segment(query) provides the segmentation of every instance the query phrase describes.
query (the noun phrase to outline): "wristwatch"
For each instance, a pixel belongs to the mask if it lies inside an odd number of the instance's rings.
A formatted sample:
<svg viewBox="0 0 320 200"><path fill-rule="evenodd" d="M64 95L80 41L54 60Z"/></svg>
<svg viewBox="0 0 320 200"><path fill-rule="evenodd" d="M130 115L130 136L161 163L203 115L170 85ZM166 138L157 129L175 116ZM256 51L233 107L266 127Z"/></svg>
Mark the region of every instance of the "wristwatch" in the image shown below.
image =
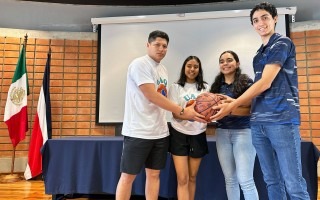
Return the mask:
<svg viewBox="0 0 320 200"><path fill-rule="evenodd" d="M184 108L182 108L181 112L180 110L180 115L183 115L184 113Z"/></svg>

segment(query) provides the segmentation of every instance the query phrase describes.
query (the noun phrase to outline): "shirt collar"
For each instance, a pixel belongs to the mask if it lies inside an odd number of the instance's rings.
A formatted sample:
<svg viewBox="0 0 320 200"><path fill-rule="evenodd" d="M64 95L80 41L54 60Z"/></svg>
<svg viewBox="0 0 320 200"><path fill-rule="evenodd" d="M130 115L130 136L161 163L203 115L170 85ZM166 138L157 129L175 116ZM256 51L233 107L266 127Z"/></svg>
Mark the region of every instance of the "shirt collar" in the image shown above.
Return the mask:
<svg viewBox="0 0 320 200"><path fill-rule="evenodd" d="M229 84L225 82L225 78L223 76L221 80L222 85L230 86L234 84L233 83Z"/></svg>
<svg viewBox="0 0 320 200"><path fill-rule="evenodd" d="M152 62L153 65L156 66L160 64L161 63L159 63L154 60L147 54L146 56L149 61Z"/></svg>
<svg viewBox="0 0 320 200"><path fill-rule="evenodd" d="M282 36L278 33L274 33L270 38L268 42L265 46L262 44L259 49L258 52L261 52L266 48L274 43L274 41L280 37Z"/></svg>

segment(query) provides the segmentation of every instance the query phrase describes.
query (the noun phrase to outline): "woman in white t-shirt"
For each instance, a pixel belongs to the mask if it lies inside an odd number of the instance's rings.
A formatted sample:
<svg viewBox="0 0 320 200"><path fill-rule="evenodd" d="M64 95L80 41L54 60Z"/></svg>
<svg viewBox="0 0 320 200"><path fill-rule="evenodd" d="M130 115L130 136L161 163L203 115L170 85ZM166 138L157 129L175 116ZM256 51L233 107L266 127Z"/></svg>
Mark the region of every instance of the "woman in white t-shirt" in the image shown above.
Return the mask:
<svg viewBox="0 0 320 200"><path fill-rule="evenodd" d="M172 155L177 175L178 187L177 189L178 199L188 199L193 200L195 195L196 185L196 178L202 157L208 153L208 149L206 135L207 124L188 120L183 120L179 115L172 113L172 117L170 131L170 140L169 151ZM183 62L179 80L175 83L171 85L169 89L168 98L184 108L193 104L197 96L201 93L210 90L207 84L203 79L203 73L201 63L198 57L194 56L190 56Z"/></svg>

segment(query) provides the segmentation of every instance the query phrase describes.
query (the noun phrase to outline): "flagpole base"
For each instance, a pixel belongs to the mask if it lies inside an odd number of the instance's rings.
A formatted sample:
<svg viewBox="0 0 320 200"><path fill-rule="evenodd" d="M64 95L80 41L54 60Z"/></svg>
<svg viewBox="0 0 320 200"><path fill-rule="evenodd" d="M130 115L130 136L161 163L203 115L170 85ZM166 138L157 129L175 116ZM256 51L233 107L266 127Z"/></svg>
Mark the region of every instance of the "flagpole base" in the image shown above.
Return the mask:
<svg viewBox="0 0 320 200"><path fill-rule="evenodd" d="M17 182L23 180L23 177L19 174L4 174L6 175L1 175L0 178L0 183L8 183Z"/></svg>

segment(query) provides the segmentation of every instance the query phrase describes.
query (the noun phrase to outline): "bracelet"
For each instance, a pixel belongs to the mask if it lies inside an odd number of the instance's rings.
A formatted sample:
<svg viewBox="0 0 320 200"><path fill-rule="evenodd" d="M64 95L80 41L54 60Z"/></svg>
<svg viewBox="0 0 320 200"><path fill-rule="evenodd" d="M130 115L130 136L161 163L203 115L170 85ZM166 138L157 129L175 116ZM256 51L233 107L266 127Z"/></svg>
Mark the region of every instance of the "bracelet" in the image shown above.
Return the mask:
<svg viewBox="0 0 320 200"><path fill-rule="evenodd" d="M183 115L184 113L184 108L182 108L181 112L180 110L180 115Z"/></svg>

